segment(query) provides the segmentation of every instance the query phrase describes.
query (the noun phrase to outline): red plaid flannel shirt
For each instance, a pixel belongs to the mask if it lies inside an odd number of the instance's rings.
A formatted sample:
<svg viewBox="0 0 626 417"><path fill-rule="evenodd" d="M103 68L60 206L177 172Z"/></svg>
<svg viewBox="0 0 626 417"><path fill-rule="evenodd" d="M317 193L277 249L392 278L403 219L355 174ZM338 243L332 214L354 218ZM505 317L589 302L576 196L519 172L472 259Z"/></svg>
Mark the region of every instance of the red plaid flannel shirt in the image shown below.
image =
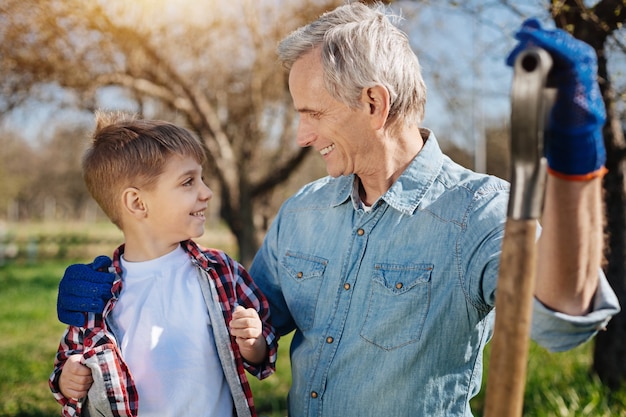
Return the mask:
<svg viewBox="0 0 626 417"><path fill-rule="evenodd" d="M59 377L62 369L69 356L81 353L85 362L96 363L103 375L106 382L106 394L113 416L132 417L137 415L139 399L131 373L124 362L113 334L110 333L104 320L114 307L122 289L120 258L124 249L124 244L114 252L113 265L118 275L112 286L113 296L106 306L103 314L87 314L87 327L68 326L61 340L54 364L54 370L49 380L51 390L56 400L63 406L62 416L80 416L83 411L83 400L66 399L59 390ZM266 361L262 364L254 366L244 361L233 336L230 340L230 349L235 360L239 381L244 392L251 415L256 416L251 390L245 370L262 380L274 372L278 345L278 339L269 319L269 306L267 300L254 283L246 270L221 250L200 248L195 242L189 240L180 243L196 265L204 270L214 282L219 298L219 302L226 327L232 318L232 312L236 305L257 309L263 324L263 335L269 347Z"/></svg>

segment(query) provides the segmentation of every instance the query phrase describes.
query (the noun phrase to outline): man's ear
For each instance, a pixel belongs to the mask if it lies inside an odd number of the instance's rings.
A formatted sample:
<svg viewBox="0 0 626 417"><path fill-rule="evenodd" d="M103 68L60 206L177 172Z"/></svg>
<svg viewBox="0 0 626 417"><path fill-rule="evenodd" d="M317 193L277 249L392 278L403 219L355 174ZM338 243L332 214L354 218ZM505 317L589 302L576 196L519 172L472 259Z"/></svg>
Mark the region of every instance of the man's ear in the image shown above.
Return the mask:
<svg viewBox="0 0 626 417"><path fill-rule="evenodd" d="M133 216L138 218L142 218L146 216L148 211L147 206L142 198L140 190L134 187L128 187L123 191L122 196L122 201L123 207L127 212Z"/></svg>
<svg viewBox="0 0 626 417"><path fill-rule="evenodd" d="M363 90L363 94L362 99L369 109L369 113L371 117L372 128L376 130L380 129L384 127L388 118L390 109L390 96L388 91L383 85L374 85L376 86L365 88Z"/></svg>

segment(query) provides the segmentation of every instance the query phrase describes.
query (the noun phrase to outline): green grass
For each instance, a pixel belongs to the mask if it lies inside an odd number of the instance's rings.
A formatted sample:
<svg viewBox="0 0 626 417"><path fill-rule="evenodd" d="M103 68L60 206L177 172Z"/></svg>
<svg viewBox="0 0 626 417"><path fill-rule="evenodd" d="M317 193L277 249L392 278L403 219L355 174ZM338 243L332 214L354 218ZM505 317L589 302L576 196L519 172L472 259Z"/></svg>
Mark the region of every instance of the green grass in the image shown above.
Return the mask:
<svg viewBox="0 0 626 417"><path fill-rule="evenodd" d="M52 363L64 326L56 320L56 312L55 308L58 279L63 271L65 265L58 262L35 266L14 266L0 268L0 336L0 412L0 416L48 416L59 415L59 408L48 390L47 379L52 369Z"/></svg>
<svg viewBox="0 0 626 417"><path fill-rule="evenodd" d="M531 341L530 348L524 402L524 417L626 417L626 387L618 392L612 393L591 373L593 350L593 344L589 342L567 352L551 353ZM473 400L472 404L475 415L481 415L486 388L486 381L483 381L483 388L478 396ZM487 374L489 346L486 353L485 369L484 373L485 379Z"/></svg>
<svg viewBox="0 0 626 417"><path fill-rule="evenodd" d="M37 264L15 262L0 269L0 417L16 417L59 416L59 408L48 390L47 383L58 341L65 327L57 321L55 306L58 281L69 261L52 260ZM591 361L591 343L568 352L557 354L550 354L535 345L531 347L524 417L563 417L567 416L626 417L626 391L611 395L589 372ZM276 417L286 415L286 396L290 383L288 351L290 336L280 341L278 373L263 381L250 378L259 414ZM476 415L481 415L484 388L483 393L472 402Z"/></svg>

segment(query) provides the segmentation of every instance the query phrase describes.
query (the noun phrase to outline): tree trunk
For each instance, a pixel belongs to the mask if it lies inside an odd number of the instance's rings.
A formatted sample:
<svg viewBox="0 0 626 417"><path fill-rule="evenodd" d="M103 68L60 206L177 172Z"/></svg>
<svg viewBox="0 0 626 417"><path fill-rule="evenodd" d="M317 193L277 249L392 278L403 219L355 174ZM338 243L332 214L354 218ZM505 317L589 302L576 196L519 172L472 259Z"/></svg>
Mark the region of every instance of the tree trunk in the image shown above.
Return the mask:
<svg viewBox="0 0 626 417"><path fill-rule="evenodd" d="M235 235L238 243L239 251L239 260L246 268L250 267L253 259L259 247L254 219L254 199L251 195L250 185L246 184L242 184L240 190L239 212L238 214L242 227Z"/></svg>
<svg viewBox="0 0 626 417"><path fill-rule="evenodd" d="M626 198L625 185L624 134L621 128L621 124L615 110L614 95L610 85L606 85L603 93L607 107L608 122L604 130L604 135L607 152L607 161L606 166L609 171L604 180L606 219L606 242L605 251L607 262L605 269L608 280L616 293L623 309L626 305ZM596 338L595 344L593 368L603 383L613 390L617 390L622 384L626 383L626 343L626 309L612 318L606 330L599 333Z"/></svg>
<svg viewBox="0 0 626 417"><path fill-rule="evenodd" d="M219 183L221 187L220 200L220 216L227 224L236 239L239 253L230 255L237 259L244 267L249 268L259 246L257 235L257 229L254 223L254 199L251 192L251 188L244 175L239 175L238 184L236 188L224 182Z"/></svg>
<svg viewBox="0 0 626 417"><path fill-rule="evenodd" d="M626 196L624 192L624 171L622 158L609 157L607 163L608 173L604 180L607 222L606 227L608 236L606 250L606 254L608 262L605 269L608 280L615 291L623 308L626 304L626 246L625 238L626 222L624 210L626 206ZM605 331L601 331L596 337L595 342L593 369L603 383L613 390L617 390L626 380L626 343L626 314L624 310L611 320ZM620 149L610 149L611 145L607 149L608 155L620 155L624 152Z"/></svg>

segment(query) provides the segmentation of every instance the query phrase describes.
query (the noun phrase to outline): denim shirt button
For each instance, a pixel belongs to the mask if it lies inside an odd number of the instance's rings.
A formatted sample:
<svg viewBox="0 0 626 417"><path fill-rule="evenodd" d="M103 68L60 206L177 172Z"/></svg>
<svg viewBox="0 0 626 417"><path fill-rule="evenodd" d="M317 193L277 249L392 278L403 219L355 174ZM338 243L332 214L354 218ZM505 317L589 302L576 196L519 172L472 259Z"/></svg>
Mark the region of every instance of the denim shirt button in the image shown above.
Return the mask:
<svg viewBox="0 0 626 417"><path fill-rule="evenodd" d="M298 272L297 274L297 278L301 278L303 277L303 273L302 272Z"/></svg>
<svg viewBox="0 0 626 417"><path fill-rule="evenodd" d="M326 342L329 344L333 343L334 339L334 338L329 336L329 337L326 338Z"/></svg>
<svg viewBox="0 0 626 417"><path fill-rule="evenodd" d="M397 290L402 289L403 285L401 282L399 284L398 282L395 286Z"/></svg>
<svg viewBox="0 0 626 417"><path fill-rule="evenodd" d="M349 290L351 286L350 285L349 283L345 283L343 287L344 287L345 290Z"/></svg>
<svg viewBox="0 0 626 417"><path fill-rule="evenodd" d="M318 398L318 393L314 391L312 391L310 395L311 395L311 398Z"/></svg>
<svg viewBox="0 0 626 417"><path fill-rule="evenodd" d="M359 229L358 228L357 233L359 236L363 236L365 233L363 229Z"/></svg>

